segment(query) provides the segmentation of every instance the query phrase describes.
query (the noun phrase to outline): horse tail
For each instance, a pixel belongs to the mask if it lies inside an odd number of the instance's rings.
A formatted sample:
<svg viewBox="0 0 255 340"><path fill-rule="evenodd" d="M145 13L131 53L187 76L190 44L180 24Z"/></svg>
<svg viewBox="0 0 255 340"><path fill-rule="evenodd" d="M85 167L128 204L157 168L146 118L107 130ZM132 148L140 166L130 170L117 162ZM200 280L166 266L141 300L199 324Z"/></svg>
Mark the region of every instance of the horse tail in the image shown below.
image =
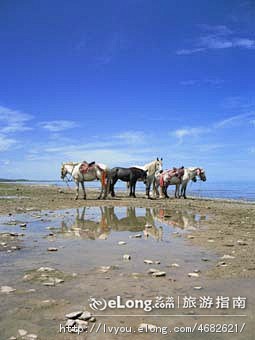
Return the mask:
<svg viewBox="0 0 255 340"><path fill-rule="evenodd" d="M101 183L102 181L102 186L105 187L106 185L106 171L103 170L102 172Z"/></svg>

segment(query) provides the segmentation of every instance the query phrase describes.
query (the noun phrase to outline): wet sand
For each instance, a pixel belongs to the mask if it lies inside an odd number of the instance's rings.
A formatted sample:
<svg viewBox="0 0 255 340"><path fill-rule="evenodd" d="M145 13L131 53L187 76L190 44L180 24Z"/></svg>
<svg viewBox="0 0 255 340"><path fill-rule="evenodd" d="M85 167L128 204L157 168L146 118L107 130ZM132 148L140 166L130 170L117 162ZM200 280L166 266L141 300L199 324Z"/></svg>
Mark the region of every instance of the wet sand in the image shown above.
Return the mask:
<svg viewBox="0 0 255 340"><path fill-rule="evenodd" d="M253 293L255 270L254 243L255 204L202 199L170 200L147 200L140 193L136 199L127 198L124 193L117 193L117 199L96 200L97 192L88 189L86 202L81 199L74 201L74 191L64 188L10 184L0 184L0 195L1 233L23 233L24 236L5 236L5 246L0 246L1 259L2 263L0 285L13 287L17 290L8 294L0 293L1 314L0 325L0 339L16 336L18 329L26 329L30 333L36 333L39 339L101 339L138 338L205 339L226 339L233 338L233 334L206 334L202 333L161 335L163 334L115 335L101 332L78 336L71 334L58 334L58 325L65 322L65 314L72 311L88 308L88 298L91 296L109 299L119 295L126 299L135 298L153 299L158 296L214 296L218 295L231 296L246 296L248 301L246 309L212 310L180 309L171 311L172 315L184 313L185 317L165 316L170 311L160 310L161 317L156 317L156 310L149 313L139 310L138 317L125 317L122 310L114 311L117 317L106 316L112 312L108 310L100 313L95 324L137 326L142 322L159 326L192 325L196 322L210 323L223 322L223 317L212 316L204 317L194 316L199 313L211 315L220 314L246 314L245 321L236 316L230 317L225 322L240 323L244 321L248 324L243 333L234 334L234 339L253 339L254 298ZM56 269L55 276L65 281L52 287L43 285L41 276L34 275L41 266L49 266ZM154 278L147 271L155 267L167 273L165 277ZM143 264L143 259L159 260L160 264ZM131 261L123 261L122 254L131 254ZM187 277L190 272L198 273L197 277ZM46 251L50 247L57 248L56 252ZM128 244L121 246L117 243L122 240ZM27 227L20 228L21 223L27 223ZM153 226L146 229L146 222ZM141 238L134 238L136 234L141 234ZM103 270L101 266L111 266ZM180 267L172 266L176 262ZM194 287L202 287L196 291Z"/></svg>

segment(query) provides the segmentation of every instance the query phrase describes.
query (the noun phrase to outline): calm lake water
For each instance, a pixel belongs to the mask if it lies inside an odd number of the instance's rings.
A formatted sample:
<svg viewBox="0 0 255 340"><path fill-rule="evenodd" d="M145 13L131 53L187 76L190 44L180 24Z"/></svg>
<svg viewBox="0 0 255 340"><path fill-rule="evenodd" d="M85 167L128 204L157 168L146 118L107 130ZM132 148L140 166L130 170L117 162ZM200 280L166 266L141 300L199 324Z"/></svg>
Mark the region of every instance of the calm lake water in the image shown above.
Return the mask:
<svg viewBox="0 0 255 340"><path fill-rule="evenodd" d="M238 183L230 181L228 182L217 182L211 181L203 182L199 181L195 183L190 182L187 191L187 195L192 196L199 197L203 197L225 199L243 200L248 201L255 202L255 182L245 182L245 181ZM32 181L30 182L18 182L25 184L32 184L66 186L66 183L62 181ZM101 183L97 182L87 182L85 187L92 188L99 188ZM125 183L118 181L116 185L116 190L125 190ZM137 191L141 192L145 192L145 187L142 183L138 182L137 185ZM173 195L174 186L169 186L169 193ZM70 187L74 187L74 182L69 182Z"/></svg>

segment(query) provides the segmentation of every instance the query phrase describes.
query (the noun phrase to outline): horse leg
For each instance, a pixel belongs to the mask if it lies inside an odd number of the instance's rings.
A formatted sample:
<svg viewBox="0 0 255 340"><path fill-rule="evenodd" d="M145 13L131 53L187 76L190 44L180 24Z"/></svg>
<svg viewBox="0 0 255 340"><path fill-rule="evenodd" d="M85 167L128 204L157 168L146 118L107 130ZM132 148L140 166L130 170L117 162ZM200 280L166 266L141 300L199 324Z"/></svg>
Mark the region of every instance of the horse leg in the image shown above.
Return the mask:
<svg viewBox="0 0 255 340"><path fill-rule="evenodd" d="M149 200L150 196L150 190L151 184L148 180L148 183L146 185L146 196Z"/></svg>
<svg viewBox="0 0 255 340"><path fill-rule="evenodd" d="M83 191L83 195L85 201L86 198L86 193L85 189L84 182L81 182L81 184Z"/></svg>
<svg viewBox="0 0 255 340"><path fill-rule="evenodd" d="M166 184L164 187L164 193L166 198L169 198L167 191L168 187Z"/></svg>
<svg viewBox="0 0 255 340"><path fill-rule="evenodd" d="M133 196L133 184L134 180L131 172L130 177L129 185L130 187L129 197Z"/></svg>
<svg viewBox="0 0 255 340"><path fill-rule="evenodd" d="M76 193L75 200L78 200L79 192L79 183L80 182L76 181Z"/></svg>
<svg viewBox="0 0 255 340"><path fill-rule="evenodd" d="M115 197L114 186L116 183L118 179L117 177L113 178L111 180L111 190L110 188L111 192L111 196L114 197Z"/></svg>
<svg viewBox="0 0 255 340"><path fill-rule="evenodd" d="M180 198L179 190L180 184L176 184L175 193L175 198Z"/></svg>
<svg viewBox="0 0 255 340"><path fill-rule="evenodd" d="M187 199L186 193L187 183L184 187L183 195L184 199Z"/></svg>
<svg viewBox="0 0 255 340"><path fill-rule="evenodd" d="M136 186L136 184L137 180L134 180L133 185L133 197L136 198L135 192Z"/></svg>

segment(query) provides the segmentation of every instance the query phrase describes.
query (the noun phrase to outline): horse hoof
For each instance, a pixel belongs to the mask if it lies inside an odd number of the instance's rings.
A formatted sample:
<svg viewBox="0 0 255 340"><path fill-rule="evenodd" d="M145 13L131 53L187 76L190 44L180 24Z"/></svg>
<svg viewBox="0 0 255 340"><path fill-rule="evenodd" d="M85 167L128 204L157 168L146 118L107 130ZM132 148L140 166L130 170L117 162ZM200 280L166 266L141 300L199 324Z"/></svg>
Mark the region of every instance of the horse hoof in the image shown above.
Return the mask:
<svg viewBox="0 0 255 340"><path fill-rule="evenodd" d="M86 200L86 197L82 198L85 200Z"/></svg>

